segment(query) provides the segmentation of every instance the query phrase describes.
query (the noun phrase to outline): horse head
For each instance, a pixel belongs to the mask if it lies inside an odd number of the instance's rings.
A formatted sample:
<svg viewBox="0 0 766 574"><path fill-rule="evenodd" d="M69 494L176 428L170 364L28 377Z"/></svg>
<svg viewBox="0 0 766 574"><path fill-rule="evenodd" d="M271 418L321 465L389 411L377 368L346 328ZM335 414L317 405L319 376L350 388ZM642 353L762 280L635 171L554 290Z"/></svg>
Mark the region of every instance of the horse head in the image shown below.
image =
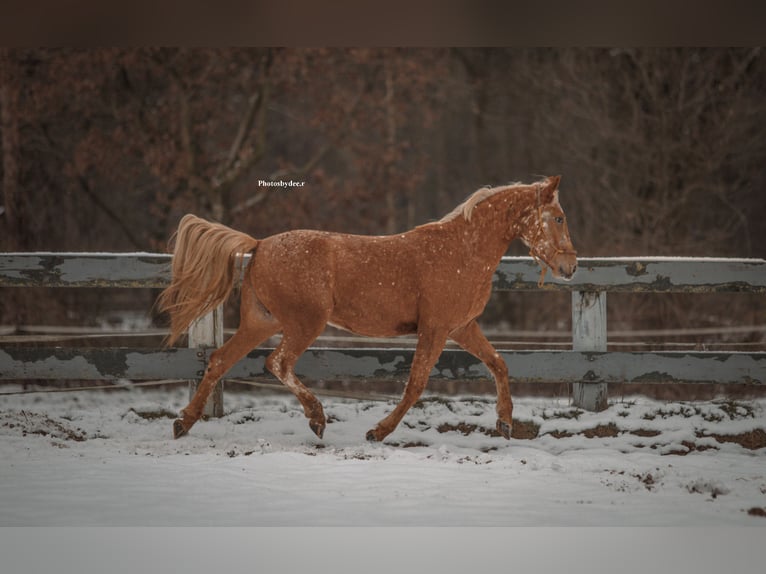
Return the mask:
<svg viewBox="0 0 766 574"><path fill-rule="evenodd" d="M565 215L558 199L560 176L552 176L532 186L532 203L524 220L524 224L521 230L520 237L530 249L530 255L550 268L554 276L567 280L571 279L577 269L577 260L576 253L570 238Z"/></svg>

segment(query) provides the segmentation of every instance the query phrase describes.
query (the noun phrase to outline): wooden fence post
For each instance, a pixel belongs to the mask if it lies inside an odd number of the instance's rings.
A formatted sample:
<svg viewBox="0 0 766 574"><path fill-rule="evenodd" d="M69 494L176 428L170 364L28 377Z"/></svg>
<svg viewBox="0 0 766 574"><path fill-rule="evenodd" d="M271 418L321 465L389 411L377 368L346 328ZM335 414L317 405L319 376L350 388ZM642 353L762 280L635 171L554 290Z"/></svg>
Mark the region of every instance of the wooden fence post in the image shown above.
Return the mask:
<svg viewBox="0 0 766 574"><path fill-rule="evenodd" d="M573 350L583 352L607 352L607 326L606 291L572 291L572 322ZM608 391L606 382L601 382L593 372L589 371L581 382L573 383L573 402L574 406L590 411L600 411L607 408Z"/></svg>
<svg viewBox="0 0 766 574"><path fill-rule="evenodd" d="M223 343L223 306L221 305L208 314L201 317L190 325L188 333L188 347L198 349L198 356L204 357L205 349L220 347ZM223 417L223 379L216 386L207 402L203 411L203 417ZM189 380L189 386L190 400L194 396L200 381L196 380Z"/></svg>

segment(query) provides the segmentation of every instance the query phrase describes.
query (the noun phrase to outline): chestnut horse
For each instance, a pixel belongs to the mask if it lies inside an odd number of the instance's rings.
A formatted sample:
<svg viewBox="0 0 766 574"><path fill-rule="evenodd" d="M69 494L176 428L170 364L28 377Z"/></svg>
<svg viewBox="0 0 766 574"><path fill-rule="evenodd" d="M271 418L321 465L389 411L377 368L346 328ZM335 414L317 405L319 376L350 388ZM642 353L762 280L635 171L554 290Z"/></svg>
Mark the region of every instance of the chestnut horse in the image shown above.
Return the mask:
<svg viewBox="0 0 766 574"><path fill-rule="evenodd" d="M578 265L558 196L559 175L530 185L521 184L480 189L439 221L428 223L401 234L386 236L363 236L308 230L295 230L260 239L190 215L183 216L176 234L170 286L161 294L157 304L172 317L168 344L175 342L194 320L220 305L231 293L243 254L252 253L241 285L241 320L237 332L212 355L198 390L173 426L175 439L186 434L200 417L208 397L221 377L240 359L271 336L282 332L281 342L266 360L266 367L300 400L312 431L321 439L327 420L318 398L294 375L296 360L329 324L365 336L386 337L417 333L418 338L409 378L400 403L365 436L370 441L381 441L392 432L426 387L428 377L448 338L482 361L493 375L497 391L497 430L508 439L512 429L512 408L507 366L483 334L476 322L490 296L493 273L510 242L518 237L530 248L531 256L549 267L554 275L569 280Z"/></svg>

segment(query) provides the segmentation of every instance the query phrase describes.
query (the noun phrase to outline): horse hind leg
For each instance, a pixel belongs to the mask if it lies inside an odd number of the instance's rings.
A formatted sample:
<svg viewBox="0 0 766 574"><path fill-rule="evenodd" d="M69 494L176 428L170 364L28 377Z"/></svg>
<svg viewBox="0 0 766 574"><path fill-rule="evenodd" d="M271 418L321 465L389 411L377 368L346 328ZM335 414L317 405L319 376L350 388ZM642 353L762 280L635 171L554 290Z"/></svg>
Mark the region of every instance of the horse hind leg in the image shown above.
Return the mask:
<svg viewBox="0 0 766 574"><path fill-rule="evenodd" d="M281 326L266 310L244 283L242 295L240 327L231 338L212 354L203 378L190 402L181 412L181 417L173 422L173 434L176 439L188 433L192 426L201 418L204 407L220 378L237 362L251 350L279 331Z"/></svg>
<svg viewBox="0 0 766 574"><path fill-rule="evenodd" d="M304 410L304 414L309 420L309 426L318 438L322 439L326 424L326 418L321 404L314 394L299 379L295 373L294 368L298 358L323 330L324 324L314 333L307 335L299 335L294 331L285 330L282 340L274 352L269 355L266 360L266 368L280 380L295 396L301 404Z"/></svg>

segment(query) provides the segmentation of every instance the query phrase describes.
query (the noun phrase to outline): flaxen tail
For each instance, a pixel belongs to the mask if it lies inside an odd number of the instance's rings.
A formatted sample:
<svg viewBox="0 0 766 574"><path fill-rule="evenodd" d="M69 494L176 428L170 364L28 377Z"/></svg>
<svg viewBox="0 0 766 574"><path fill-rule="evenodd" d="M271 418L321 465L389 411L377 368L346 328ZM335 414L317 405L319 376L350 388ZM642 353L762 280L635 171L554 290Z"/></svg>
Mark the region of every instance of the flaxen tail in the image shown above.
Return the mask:
<svg viewBox="0 0 766 574"><path fill-rule="evenodd" d="M169 312L171 320L171 331L166 344L172 344L178 339L194 320L213 310L227 299L234 286L235 272L239 270L243 256L253 251L259 241L246 234L216 223L211 223L193 215L189 214L182 218L175 236L171 283L161 294L157 302L159 310Z"/></svg>

